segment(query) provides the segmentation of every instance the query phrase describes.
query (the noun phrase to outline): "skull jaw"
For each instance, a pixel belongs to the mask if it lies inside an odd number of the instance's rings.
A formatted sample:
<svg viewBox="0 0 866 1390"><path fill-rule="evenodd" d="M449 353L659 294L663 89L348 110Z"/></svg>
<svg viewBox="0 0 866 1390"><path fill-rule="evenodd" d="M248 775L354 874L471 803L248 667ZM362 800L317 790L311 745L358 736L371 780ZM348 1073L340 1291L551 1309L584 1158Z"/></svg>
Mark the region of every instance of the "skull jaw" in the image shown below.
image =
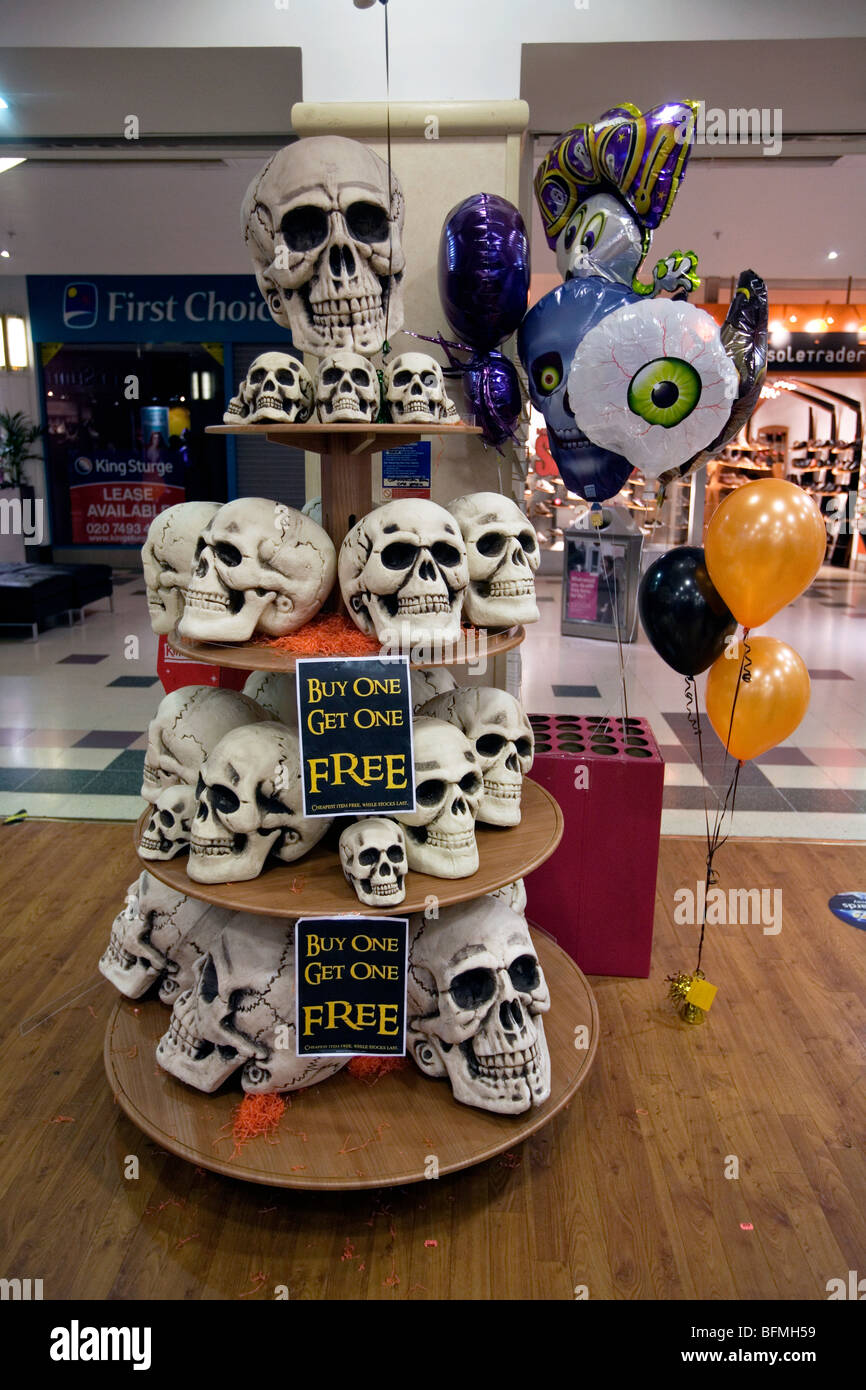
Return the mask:
<svg viewBox="0 0 866 1390"><path fill-rule="evenodd" d="M478 810L476 819L482 823L495 826L511 827L519 824L521 820L521 782L514 782L515 795L507 795L497 794L489 788L485 779L485 791ZM502 784L510 787L511 784Z"/></svg>
<svg viewBox="0 0 866 1390"><path fill-rule="evenodd" d="M142 997L161 973L162 963L158 966L149 961L145 957L137 956L127 950L113 928L108 946L98 962L98 970L124 997L136 999Z"/></svg>
<svg viewBox="0 0 866 1390"><path fill-rule="evenodd" d="M177 1079L206 1093L213 1093L237 1070L244 1060L235 1049L215 1045L205 1040L194 1039L185 1026L173 1014L169 1028L158 1043L155 1054L158 1065Z"/></svg>
<svg viewBox="0 0 866 1390"><path fill-rule="evenodd" d="M367 906L383 909L399 905L405 898L406 894L405 875L399 874L389 880L381 880L375 883L369 879L363 879L347 874L346 876L360 902Z"/></svg>
<svg viewBox="0 0 866 1390"><path fill-rule="evenodd" d="M350 350L369 357L379 351L385 338L385 315L381 302L371 310L350 312L348 319L337 320L337 315L316 315L317 302L309 300L309 285L302 285L295 291L279 291L280 301L279 311L275 313L273 303L269 300L272 316L291 330L293 345L298 350L325 357L341 350ZM403 323L403 312L401 299L392 286L389 310L389 333L396 333ZM324 317L336 320L326 323L314 321Z"/></svg>
<svg viewBox="0 0 866 1390"><path fill-rule="evenodd" d="M549 1097L551 1088L549 1055L541 1017L536 1017L534 1021L537 1031L534 1057L530 1061L515 1067L501 1069L501 1074L482 1075L470 1040L445 1050L437 1038L431 1036L427 1039L439 1057L447 1073L455 1099L465 1104L502 1114L519 1114L545 1102Z"/></svg>
<svg viewBox="0 0 866 1390"><path fill-rule="evenodd" d="M407 859L410 870L448 879L468 877L477 872L479 865L478 849L473 834L471 843L448 845L447 839L459 840L460 836L440 837L445 843L430 843L430 835L437 833L424 826L415 827L403 820L406 830ZM426 841L419 832L428 831Z"/></svg>
<svg viewBox="0 0 866 1390"><path fill-rule="evenodd" d="M252 637L266 609L277 597L272 590L261 594L243 590L241 608L236 612L231 612L229 592L213 585L205 587L190 588L178 628L179 636L208 641L246 641ZM290 623L280 629L280 635L293 627ZM217 607L204 606L215 603Z"/></svg>
<svg viewBox="0 0 866 1390"><path fill-rule="evenodd" d="M376 596L371 596L369 607L376 636L382 645L394 650L407 651L416 646L426 650L444 645L456 645L461 638L460 604L453 606L449 612L392 616Z"/></svg>
<svg viewBox="0 0 866 1390"><path fill-rule="evenodd" d="M138 852L140 857L145 860L166 861L171 859L181 852L187 850L189 846L189 836L181 834L172 839L165 836L157 829L156 836L149 834L149 826L139 839Z"/></svg>
<svg viewBox="0 0 866 1390"><path fill-rule="evenodd" d="M474 580L467 589L464 602L466 617L475 626L488 628L503 627L538 622L539 616L533 581L531 593L519 594L513 596L485 597L479 592L481 586Z"/></svg>
<svg viewBox="0 0 866 1390"><path fill-rule="evenodd" d="M313 413L313 407L308 403L301 401L293 401L287 403L285 408L267 404L260 406L247 417L246 423L258 423L269 422L285 424L292 423L303 423L309 420Z"/></svg>
<svg viewBox="0 0 866 1390"><path fill-rule="evenodd" d="M187 875L196 882L209 883L223 883L249 880L259 876L268 854L280 833L279 828L268 832L234 836L198 838L193 832L190 842L190 856L187 868Z"/></svg>
<svg viewBox="0 0 866 1390"><path fill-rule="evenodd" d="M372 404L368 411L362 410L356 401L347 399L341 404L339 398L333 408L329 410L320 403L318 410L320 420L324 423L365 423L372 422L374 417L374 410Z"/></svg>

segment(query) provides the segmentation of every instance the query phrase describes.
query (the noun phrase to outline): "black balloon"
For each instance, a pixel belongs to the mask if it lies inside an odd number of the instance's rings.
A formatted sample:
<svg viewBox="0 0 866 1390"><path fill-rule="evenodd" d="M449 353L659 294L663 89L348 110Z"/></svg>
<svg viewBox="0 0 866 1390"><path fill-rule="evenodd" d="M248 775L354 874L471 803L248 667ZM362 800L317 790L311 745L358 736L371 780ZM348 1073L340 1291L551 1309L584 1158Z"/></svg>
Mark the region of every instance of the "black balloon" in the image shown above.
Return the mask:
<svg viewBox="0 0 866 1390"><path fill-rule="evenodd" d="M708 669L724 650L726 638L735 632L738 623L709 579L703 548L686 546L673 549L660 557L648 568L641 581L639 591L639 608L641 623L654 649L667 664L682 675L694 676Z"/></svg>

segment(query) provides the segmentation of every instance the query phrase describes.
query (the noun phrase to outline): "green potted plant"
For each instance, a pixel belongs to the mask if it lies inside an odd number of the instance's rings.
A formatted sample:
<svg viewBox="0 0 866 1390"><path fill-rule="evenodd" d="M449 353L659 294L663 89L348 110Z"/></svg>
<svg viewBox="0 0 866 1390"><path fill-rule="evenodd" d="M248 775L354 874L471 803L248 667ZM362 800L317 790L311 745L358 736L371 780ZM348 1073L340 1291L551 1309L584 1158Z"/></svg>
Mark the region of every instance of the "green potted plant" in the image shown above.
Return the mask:
<svg viewBox="0 0 866 1390"><path fill-rule="evenodd" d="M44 428L36 424L21 411L0 411L0 488L20 488L26 486L24 467L27 462L41 456L30 447L44 434Z"/></svg>

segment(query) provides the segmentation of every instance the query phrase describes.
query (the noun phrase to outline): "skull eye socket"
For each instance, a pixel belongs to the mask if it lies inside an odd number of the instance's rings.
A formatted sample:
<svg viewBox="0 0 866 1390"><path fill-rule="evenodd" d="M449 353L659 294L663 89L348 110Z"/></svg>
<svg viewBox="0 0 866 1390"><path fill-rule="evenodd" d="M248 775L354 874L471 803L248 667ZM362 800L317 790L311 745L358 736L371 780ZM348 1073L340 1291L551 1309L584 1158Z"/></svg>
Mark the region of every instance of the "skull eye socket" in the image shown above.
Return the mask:
<svg viewBox="0 0 866 1390"><path fill-rule="evenodd" d="M505 745L506 741L505 737L498 734L491 733L480 736L476 741L475 746L480 756L487 757L495 757L501 752Z"/></svg>
<svg viewBox="0 0 866 1390"><path fill-rule="evenodd" d="M236 547L224 542L220 542L215 545L214 550L217 557L221 562L230 567L235 567L240 564L243 558L242 554Z"/></svg>
<svg viewBox="0 0 866 1390"><path fill-rule="evenodd" d="M524 552L531 553L535 550L537 542L534 532L526 530L520 533L518 537L519 542Z"/></svg>
<svg viewBox="0 0 866 1390"><path fill-rule="evenodd" d="M530 992L539 986L540 974L536 958L528 954L516 958L507 969L514 988L521 992Z"/></svg>
<svg viewBox="0 0 866 1390"><path fill-rule="evenodd" d="M475 968L461 973L452 980L449 991L456 1005L462 1009L474 1009L487 1002L494 997L496 986L495 973L487 968Z"/></svg>
<svg viewBox="0 0 866 1390"><path fill-rule="evenodd" d="M469 772L460 780L459 785L461 790L470 795L479 791L482 785L482 777L477 773L473 772Z"/></svg>
<svg viewBox="0 0 866 1390"><path fill-rule="evenodd" d="M412 379L412 373L405 369L403 369L395 374L393 378L393 385L400 387L407 385Z"/></svg>
<svg viewBox="0 0 866 1390"><path fill-rule="evenodd" d="M393 542L384 548L381 554L382 562L386 568L393 570L409 569L414 562L417 552L417 547L409 542Z"/></svg>
<svg viewBox="0 0 866 1390"><path fill-rule="evenodd" d="M259 368L249 373L249 382L252 384L259 384L264 380L266 373L264 368Z"/></svg>
<svg viewBox="0 0 866 1390"><path fill-rule="evenodd" d="M283 385L290 385L294 384L295 378L295 373L291 370L287 368L281 368L275 373L277 382Z"/></svg>
<svg viewBox="0 0 866 1390"><path fill-rule="evenodd" d="M517 753L520 758L526 758L532 756L533 746L532 742L528 737L520 738L515 741L515 746Z"/></svg>
<svg viewBox="0 0 866 1390"><path fill-rule="evenodd" d="M402 862L404 855L403 849L399 844L388 847L387 854L388 859L393 863L398 863Z"/></svg>
<svg viewBox="0 0 866 1390"><path fill-rule="evenodd" d="M321 208L311 205L304 205L292 209L283 216L280 226L283 237L289 248L296 252L307 252L320 245L327 239L329 228L328 214Z"/></svg>
<svg viewBox="0 0 866 1390"><path fill-rule="evenodd" d="M197 541L195 551L195 558L198 559L206 545L206 540L204 536L200 536Z"/></svg>
<svg viewBox="0 0 866 1390"><path fill-rule="evenodd" d="M562 383L564 376L562 358L558 352L549 352L540 356L531 365L531 373L535 387L542 396L547 396L553 393Z"/></svg>
<svg viewBox="0 0 866 1390"><path fill-rule="evenodd" d="M461 557L459 550L446 542L436 542L431 548L431 553L433 557L439 565L449 568L456 566L460 563Z"/></svg>
<svg viewBox="0 0 866 1390"><path fill-rule="evenodd" d="M164 827L169 828L174 824L175 817L169 810L162 810L159 814L159 820Z"/></svg>
<svg viewBox="0 0 866 1390"><path fill-rule="evenodd" d="M421 373L421 380L424 385L429 388L435 387L438 383L435 373L429 371Z"/></svg>
<svg viewBox="0 0 866 1390"><path fill-rule="evenodd" d="M205 1003L211 1004L218 993L218 979L216 969L212 957L207 955L200 978L200 994Z"/></svg>
<svg viewBox="0 0 866 1390"><path fill-rule="evenodd" d="M202 775L199 773L196 785L195 792L196 799L200 800L205 789L205 784Z"/></svg>
<svg viewBox="0 0 866 1390"><path fill-rule="evenodd" d="M508 538L503 534L495 531L483 534L476 542L476 548L483 555L489 557L500 554L505 548Z"/></svg>
<svg viewBox="0 0 866 1390"><path fill-rule="evenodd" d="M240 805L239 797L230 788L216 784L210 788L210 798L213 809L219 813L230 814L238 810Z"/></svg>
<svg viewBox="0 0 866 1390"><path fill-rule="evenodd" d="M416 802L423 806L435 806L444 797L445 783L439 779L428 779L416 787Z"/></svg>
<svg viewBox="0 0 866 1390"><path fill-rule="evenodd" d="M351 373L351 378L354 384L359 386L366 387L370 385L370 377L366 372L359 368L354 368Z"/></svg>
<svg viewBox="0 0 866 1390"><path fill-rule="evenodd" d="M351 234L356 239L370 244L387 240L389 233L389 218L384 208L369 202L359 201L350 205L345 214L346 224Z"/></svg>
<svg viewBox="0 0 866 1390"><path fill-rule="evenodd" d="M379 857L378 852L375 848L369 848L359 852L358 859L359 863L366 866L376 863Z"/></svg>
<svg viewBox="0 0 866 1390"><path fill-rule="evenodd" d="M322 382L327 385L336 385L342 378L343 373L341 369L335 366L324 369L321 378Z"/></svg>

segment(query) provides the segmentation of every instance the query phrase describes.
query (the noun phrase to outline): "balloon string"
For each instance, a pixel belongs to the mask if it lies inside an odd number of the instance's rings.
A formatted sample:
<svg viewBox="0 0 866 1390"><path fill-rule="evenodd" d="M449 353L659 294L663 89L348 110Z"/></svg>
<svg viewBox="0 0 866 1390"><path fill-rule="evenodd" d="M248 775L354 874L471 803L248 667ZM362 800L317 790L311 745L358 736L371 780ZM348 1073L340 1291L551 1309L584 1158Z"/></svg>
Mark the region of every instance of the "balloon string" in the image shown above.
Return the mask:
<svg viewBox="0 0 866 1390"><path fill-rule="evenodd" d="M744 683L751 682L751 668L752 664L751 651L748 639L750 629L744 626L743 637L743 646L744 650L743 659L743 663L741 671L741 678Z"/></svg>
<svg viewBox="0 0 866 1390"><path fill-rule="evenodd" d="M710 887L718 884L718 873L714 866L714 859L717 852L726 842L730 834L730 827L725 834L721 836L721 828L725 815L730 813L732 826L742 760L738 761L718 814L712 837L709 843L706 860L705 889L701 929L695 975L700 975L707 917L707 901Z"/></svg>
<svg viewBox="0 0 866 1390"><path fill-rule="evenodd" d="M391 139L389 23L388 0L383 0L384 20L384 42L386 85L386 126L389 208L389 273L384 289L385 329L382 350L383 359L391 351L388 339L390 314L390 291L393 269L393 204L394 200Z"/></svg>
<svg viewBox="0 0 866 1390"><path fill-rule="evenodd" d="M604 575L606 586L613 610L618 652L620 672L620 682L621 712L623 720L623 734L627 733L628 727L628 712L626 678L618 604L618 588L616 580L615 559L611 551L611 570ZM603 560L605 558L604 547L604 541L600 540L600 552ZM611 575L613 580L613 587L611 590Z"/></svg>
<svg viewBox="0 0 866 1390"><path fill-rule="evenodd" d="M705 817L705 829L708 855L711 843L709 820L708 787L705 771L698 692L695 677L685 676L685 692L687 711L687 718L698 743L698 756L702 782Z"/></svg>

